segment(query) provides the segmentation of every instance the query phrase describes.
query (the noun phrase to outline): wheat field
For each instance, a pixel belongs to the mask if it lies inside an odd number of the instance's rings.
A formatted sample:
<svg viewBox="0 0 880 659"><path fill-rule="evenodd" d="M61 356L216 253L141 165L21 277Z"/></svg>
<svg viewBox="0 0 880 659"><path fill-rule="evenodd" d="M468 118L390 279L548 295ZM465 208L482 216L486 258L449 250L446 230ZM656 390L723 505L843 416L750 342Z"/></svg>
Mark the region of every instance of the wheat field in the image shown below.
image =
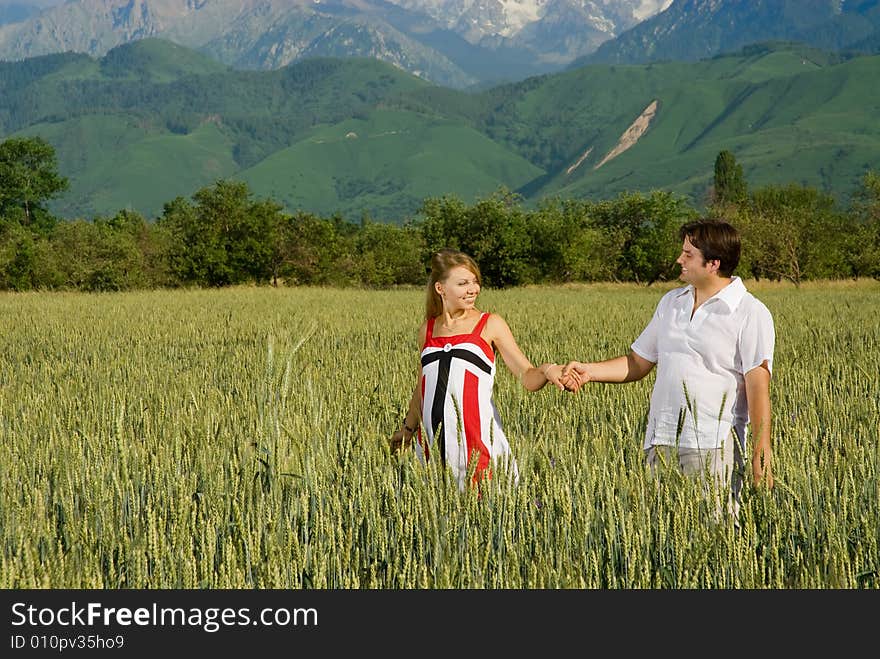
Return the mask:
<svg viewBox="0 0 880 659"><path fill-rule="evenodd" d="M745 490L739 526L717 522L690 479L650 481L640 449L653 377L626 385L590 384L575 395L546 387L530 394L500 365L494 397L521 473L517 487L499 473L482 493L458 491L450 474L435 462L423 468L410 452L391 454L386 442L399 423L415 382L423 293L419 288L375 291L304 288L240 288L95 294L69 293L4 294L0 300L0 588L568 589L879 588L880 573L880 282L746 283L774 314L777 342L771 396L774 408L774 491ZM482 291L477 306L504 316L531 362L599 359L623 354L650 318L657 301L670 286L609 284Z"/></svg>

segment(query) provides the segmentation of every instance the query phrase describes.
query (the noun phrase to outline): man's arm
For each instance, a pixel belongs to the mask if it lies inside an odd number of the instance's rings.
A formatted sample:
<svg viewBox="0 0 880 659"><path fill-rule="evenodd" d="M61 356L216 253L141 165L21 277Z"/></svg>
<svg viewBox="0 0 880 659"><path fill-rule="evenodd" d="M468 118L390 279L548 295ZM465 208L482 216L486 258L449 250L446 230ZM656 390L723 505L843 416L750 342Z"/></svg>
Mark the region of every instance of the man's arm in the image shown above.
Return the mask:
<svg viewBox="0 0 880 659"><path fill-rule="evenodd" d="M574 391L578 390L582 384L590 381L610 383L622 383L635 381L644 378L653 368L656 364L631 351L626 355L600 362L588 363L573 361L564 366L562 380L566 387ZM575 372L581 382L577 383L573 376Z"/></svg>
<svg viewBox="0 0 880 659"><path fill-rule="evenodd" d="M772 469L771 420L771 405L769 389L771 376L766 361L760 365L749 370L745 375L746 394L753 441L752 462L753 481L756 487L763 485L772 490L774 483Z"/></svg>

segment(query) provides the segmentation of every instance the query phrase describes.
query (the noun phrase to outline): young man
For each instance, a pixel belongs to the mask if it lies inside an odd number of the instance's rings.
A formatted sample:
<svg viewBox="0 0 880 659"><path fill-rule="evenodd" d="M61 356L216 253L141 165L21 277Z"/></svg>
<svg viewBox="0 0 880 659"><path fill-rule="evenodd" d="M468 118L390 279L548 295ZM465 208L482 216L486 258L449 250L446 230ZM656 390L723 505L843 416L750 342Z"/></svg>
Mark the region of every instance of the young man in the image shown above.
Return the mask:
<svg viewBox="0 0 880 659"><path fill-rule="evenodd" d="M771 406L769 392L776 332L769 309L746 290L741 278L732 275L740 259L740 239L736 230L726 222L705 219L686 224L679 231L683 249L676 262L681 266L680 279L688 285L668 292L660 301L651 320L625 356L594 363L570 362L563 368L563 383L574 392L586 381L620 383L640 380L657 365L657 375L651 399L644 445L647 463L653 474L661 464L678 468L687 475L711 474L725 490L729 486L729 505L734 518L738 513L746 424L751 423L753 450L751 464L754 484L772 488L771 449Z"/></svg>

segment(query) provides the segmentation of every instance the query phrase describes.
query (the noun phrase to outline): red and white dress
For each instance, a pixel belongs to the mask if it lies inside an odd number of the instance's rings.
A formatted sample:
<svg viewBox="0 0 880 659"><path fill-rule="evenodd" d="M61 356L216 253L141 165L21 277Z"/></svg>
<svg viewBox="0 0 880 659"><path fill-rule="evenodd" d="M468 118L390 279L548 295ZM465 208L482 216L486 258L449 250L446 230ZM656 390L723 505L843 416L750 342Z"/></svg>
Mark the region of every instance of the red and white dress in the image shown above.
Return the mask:
<svg viewBox="0 0 880 659"><path fill-rule="evenodd" d="M426 338L421 354L422 375L421 380L421 408L425 437L420 436L415 448L417 454L424 462L436 453L451 469L461 490L465 487L470 461L476 460L474 482L491 475L490 464L501 458L509 461L508 467L516 482L519 474L492 397L495 372L495 354L490 344L480 336L490 315L484 312L471 333L437 337L433 336L434 318L428 319Z"/></svg>

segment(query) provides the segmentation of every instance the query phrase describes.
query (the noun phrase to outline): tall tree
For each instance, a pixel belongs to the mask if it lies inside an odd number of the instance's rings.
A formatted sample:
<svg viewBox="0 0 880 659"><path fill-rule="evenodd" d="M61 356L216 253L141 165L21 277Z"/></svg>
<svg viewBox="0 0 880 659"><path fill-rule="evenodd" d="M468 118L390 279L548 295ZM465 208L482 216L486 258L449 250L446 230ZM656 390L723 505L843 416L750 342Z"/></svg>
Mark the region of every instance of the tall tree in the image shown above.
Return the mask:
<svg viewBox="0 0 880 659"><path fill-rule="evenodd" d="M742 234L743 249L741 265L744 270L750 270L753 276L789 280L798 287L803 280L846 277L851 273L847 261L847 219L836 207L832 197L814 188L795 184L784 186L768 186L755 190L750 196L749 202L740 207L736 226Z"/></svg>
<svg viewBox="0 0 880 659"><path fill-rule="evenodd" d="M851 203L850 214L852 225L847 232L846 239L848 256L853 277L870 276L880 280L880 173L869 171L863 176L861 186Z"/></svg>
<svg viewBox="0 0 880 659"><path fill-rule="evenodd" d="M464 202L452 195L426 199L421 207L422 228L428 260L431 253L443 247L457 248L471 255L480 265L481 273L486 284L499 288L532 283L528 265L528 256L531 248L526 216L521 207L521 198L515 193L503 187L490 196L469 207Z"/></svg>
<svg viewBox="0 0 880 659"><path fill-rule="evenodd" d="M219 179L214 186L203 188L195 193L192 198L195 203L180 197L166 203L158 224L163 236L170 274L180 283L210 286L222 286L252 281L263 283L271 281L274 273L278 235L285 218L279 205L270 201L253 201L246 183Z"/></svg>
<svg viewBox="0 0 880 659"><path fill-rule="evenodd" d="M15 222L38 229L48 229L54 224L54 220L44 206L46 202L68 187L68 180L58 174L54 148L39 136L30 138L10 138L0 143L0 219Z"/></svg>
<svg viewBox="0 0 880 659"><path fill-rule="evenodd" d="M649 285L654 282L666 280L676 272L675 260L681 246L677 231L681 225L695 217L695 211L686 204L684 199L666 191L655 190L646 195L639 193L623 193L615 199L596 203L591 210L594 226L613 239L614 248L617 258L614 277L627 281L635 281Z"/></svg>
<svg viewBox="0 0 880 659"><path fill-rule="evenodd" d="M714 167L714 202L720 204L739 203L745 200L747 195L747 189L741 164L737 163L734 154L727 150L722 150L717 155Z"/></svg>

